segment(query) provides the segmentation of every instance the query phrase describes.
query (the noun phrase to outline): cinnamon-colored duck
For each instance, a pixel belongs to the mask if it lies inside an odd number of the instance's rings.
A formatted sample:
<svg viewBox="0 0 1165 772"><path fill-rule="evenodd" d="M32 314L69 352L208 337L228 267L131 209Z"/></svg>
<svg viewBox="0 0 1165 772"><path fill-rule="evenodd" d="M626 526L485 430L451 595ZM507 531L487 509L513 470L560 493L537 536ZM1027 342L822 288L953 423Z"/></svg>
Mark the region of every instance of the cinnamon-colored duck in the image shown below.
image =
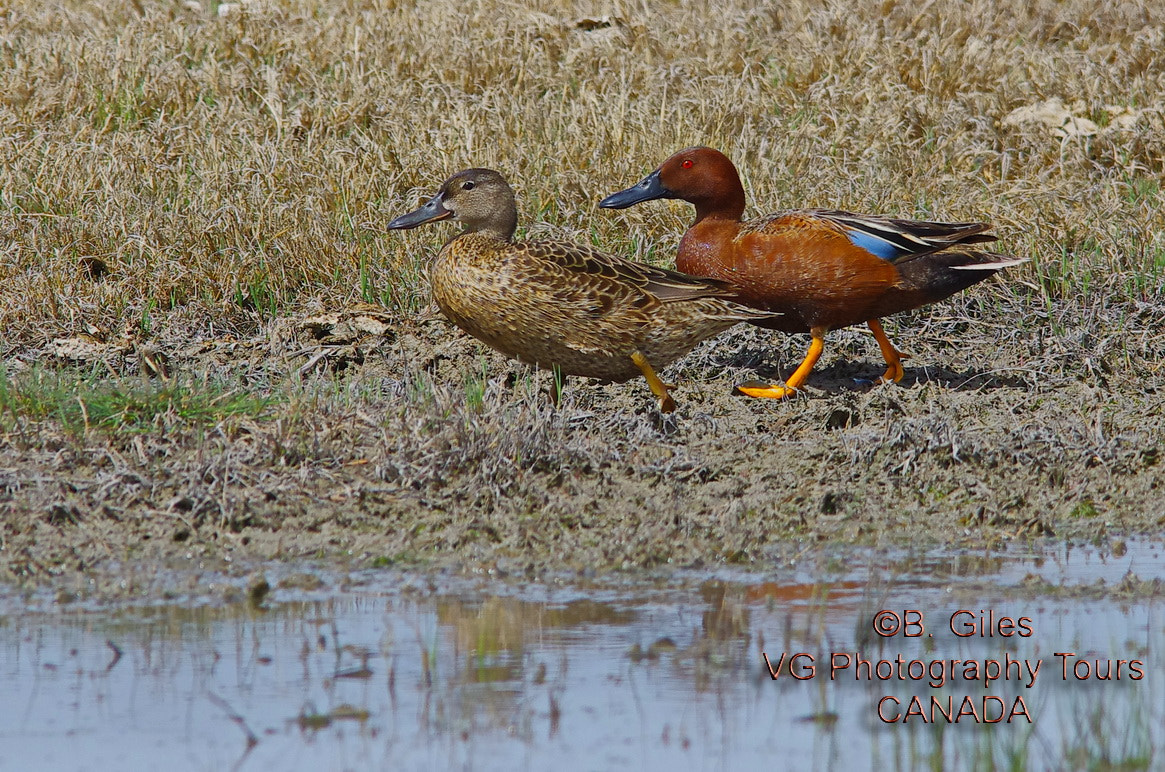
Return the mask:
<svg viewBox="0 0 1165 772"><path fill-rule="evenodd" d="M435 195L421 207L390 222L387 229L407 229L443 219L457 219L465 230L445 243L431 266L432 295L445 315L459 327L505 355L549 370L619 383L642 374L665 413L674 410L675 402L653 368L664 367L685 355L700 342L740 322L773 318L776 313L748 308L724 298L736 294L726 281L693 277L612 256L586 246L550 241L514 241L517 213L514 192L497 171L477 168L461 171L446 180Z"/></svg>
<svg viewBox="0 0 1165 772"><path fill-rule="evenodd" d="M675 265L685 273L728 280L736 287L738 300L752 307L783 312L781 316L752 324L788 332L810 332L812 340L806 357L784 385L751 383L736 387L749 396L781 399L795 393L804 383L823 350L825 333L833 329L865 322L872 331L888 367L880 381L898 381L905 375L900 361L908 356L894 348L879 322L880 317L942 300L1002 270L1027 261L965 247L996 240L985 223L944 223L895 219L829 210L798 210L781 212L742 222L746 196L736 168L724 154L707 147L692 147L676 153L635 186L606 197L599 206L618 209L658 198L682 199L696 206L696 218L681 240Z"/></svg>

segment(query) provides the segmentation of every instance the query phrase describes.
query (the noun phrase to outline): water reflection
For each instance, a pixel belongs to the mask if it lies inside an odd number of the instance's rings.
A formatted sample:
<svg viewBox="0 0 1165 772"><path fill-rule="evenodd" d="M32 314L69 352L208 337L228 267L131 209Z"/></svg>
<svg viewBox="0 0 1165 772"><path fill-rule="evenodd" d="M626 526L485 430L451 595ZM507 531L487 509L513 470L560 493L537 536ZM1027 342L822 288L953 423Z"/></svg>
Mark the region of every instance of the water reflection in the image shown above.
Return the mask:
<svg viewBox="0 0 1165 772"><path fill-rule="evenodd" d="M1159 767L1165 714L1162 681L1161 563L1153 544L1127 544L1118 551L1061 547L1046 553L889 555L873 552L804 555L767 575L665 576L519 584L381 573L284 584L260 607L241 599L229 605L16 613L10 600L0 621L0 677L7 686L0 732L0 767L28 769L183 768L199 769L540 768L983 768ZM828 674L838 655L876 662L1001 661L1041 662L1033 686L1002 678L988 686L952 675L935 689L925 679L855 678L851 669ZM1126 662L1121 681L1060 677L1076 660ZM909 624L909 610L921 615L919 636L879 637L870 622L884 608ZM1021 696L1032 719L986 726L981 714L995 696L1010 709ZM934 698L953 715L969 698L973 712L957 724L932 723ZM1026 619L1031 636L1011 635L1002 618ZM952 630L949 617L960 608L975 634ZM1128 661L1140 661L1146 677L1131 681ZM270 566L272 583L291 569Z"/></svg>

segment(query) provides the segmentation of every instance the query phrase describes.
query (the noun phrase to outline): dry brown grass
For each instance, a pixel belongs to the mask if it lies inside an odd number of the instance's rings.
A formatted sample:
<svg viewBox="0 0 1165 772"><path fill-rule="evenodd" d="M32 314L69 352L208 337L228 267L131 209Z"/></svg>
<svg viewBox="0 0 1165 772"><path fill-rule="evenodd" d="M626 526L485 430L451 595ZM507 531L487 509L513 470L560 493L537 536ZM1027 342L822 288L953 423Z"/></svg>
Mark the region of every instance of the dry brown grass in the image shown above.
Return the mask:
<svg viewBox="0 0 1165 772"><path fill-rule="evenodd" d="M438 3L254 1L220 15L214 3L9 3L0 19L1 243L0 314L8 347L34 345L90 324L105 329L173 310L191 311L200 326L248 327L256 319L359 298L414 310L428 302L419 262L432 251L434 232L386 236L375 229L453 170L473 165L495 166L515 180L527 226L593 240L620 253L665 260L689 213L679 204L616 214L596 211L597 198L629 183L674 149L697 142L719 146L739 162L756 212L803 205L996 222L1010 250L1036 258L1020 278L1041 279L1052 296L1075 296L1079 280L1143 298L1159 296L1165 272L1165 224L1158 183L1165 170L1165 13L1151 4L1045 0L1018 7L981 0L961 4L792 2L764 11L744 2L678 6L546 3L538 12L516 2L462 3L455 15ZM1102 127L1097 135L1059 138L1044 124L1004 125L1012 110L1056 98ZM94 283L76 265L85 256L97 256L112 268L107 279ZM1126 130L1112 121L1124 107L1140 111Z"/></svg>
<svg viewBox="0 0 1165 772"><path fill-rule="evenodd" d="M765 544L793 532L854 538L886 526L879 516L912 502L889 527L903 533L944 512L943 528L999 525L1020 533L1029 517L1064 518L1084 501L1116 522L1152 523L1161 504L1149 483L1162 427L1149 408L1161 373L1165 280L1165 6L1094 0L950 3L792 0L761 10L753 2L528 4L491 0L457 4L298 0L257 0L232 8L208 2L13 2L0 9L0 347L7 379L30 367L56 338L86 334L119 345L119 365L79 371L73 401L161 351L178 380L275 400L251 417L187 420L163 403L155 434L123 436L42 415L1 408L5 448L19 461L2 471L8 573L19 577L73 549L82 566L128 551L103 524L124 505L158 543L213 527L254 535L262 556L296 555L277 530L283 521L320 536L303 549L389 555L450 553L615 565L758 555ZM910 389L860 395L843 386L874 350L859 331L833 334L818 387L827 397L778 406L717 400L738 372L786 373L805 341L746 330L703 347L678 368L694 413L661 425L635 386L577 390L561 413L549 413L524 388L530 376L433 322L424 265L447 232L385 233L378 228L460 167L495 166L516 185L524 230L581 240L636 258L667 264L690 214L686 205L661 203L616 213L596 209L600 197L633 182L674 150L697 142L723 148L741 167L752 213L807 206L996 223L1005 250L1033 259L999 281L917 314L902 345L927 368ZM350 372L295 373L310 359L290 320L361 301L383 304L396 321L388 333L315 362ZM1055 100L1078 120L1059 130L1015 111ZM34 546L69 523L88 523L70 546ZM1112 491L1124 473L1141 482ZM1090 534L1105 524L1068 524ZM95 279L92 257L109 269Z"/></svg>

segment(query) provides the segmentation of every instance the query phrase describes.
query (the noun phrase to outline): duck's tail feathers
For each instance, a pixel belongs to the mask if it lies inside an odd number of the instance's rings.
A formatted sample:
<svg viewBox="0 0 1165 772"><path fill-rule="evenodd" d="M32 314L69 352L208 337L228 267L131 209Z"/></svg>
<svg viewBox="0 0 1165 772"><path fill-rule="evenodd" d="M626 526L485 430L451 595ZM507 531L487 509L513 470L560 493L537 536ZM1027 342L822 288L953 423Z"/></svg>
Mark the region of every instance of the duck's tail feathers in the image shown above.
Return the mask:
<svg viewBox="0 0 1165 772"><path fill-rule="evenodd" d="M948 266L953 270L976 271L997 271L1016 266L1029 262L1030 258L1022 257L1016 257L991 253L964 253L968 256L975 258L974 262Z"/></svg>
<svg viewBox="0 0 1165 772"><path fill-rule="evenodd" d="M762 310L748 307L732 301L723 301L723 306L734 319L743 322L757 322L767 320L771 320L784 315L782 312Z"/></svg>

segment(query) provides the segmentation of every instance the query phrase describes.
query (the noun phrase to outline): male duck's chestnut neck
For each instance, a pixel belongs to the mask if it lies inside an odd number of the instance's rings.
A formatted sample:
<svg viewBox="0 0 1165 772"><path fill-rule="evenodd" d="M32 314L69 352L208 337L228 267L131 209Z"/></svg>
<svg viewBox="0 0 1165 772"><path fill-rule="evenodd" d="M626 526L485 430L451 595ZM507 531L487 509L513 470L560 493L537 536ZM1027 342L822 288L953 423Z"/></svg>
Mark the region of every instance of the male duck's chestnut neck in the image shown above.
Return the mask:
<svg viewBox="0 0 1165 772"><path fill-rule="evenodd" d="M741 221L745 208L745 196L743 188L738 178L731 180L732 184L726 184L711 196L687 199L696 207L696 223L709 219L726 220L737 222ZM727 179L721 182L728 183Z"/></svg>

